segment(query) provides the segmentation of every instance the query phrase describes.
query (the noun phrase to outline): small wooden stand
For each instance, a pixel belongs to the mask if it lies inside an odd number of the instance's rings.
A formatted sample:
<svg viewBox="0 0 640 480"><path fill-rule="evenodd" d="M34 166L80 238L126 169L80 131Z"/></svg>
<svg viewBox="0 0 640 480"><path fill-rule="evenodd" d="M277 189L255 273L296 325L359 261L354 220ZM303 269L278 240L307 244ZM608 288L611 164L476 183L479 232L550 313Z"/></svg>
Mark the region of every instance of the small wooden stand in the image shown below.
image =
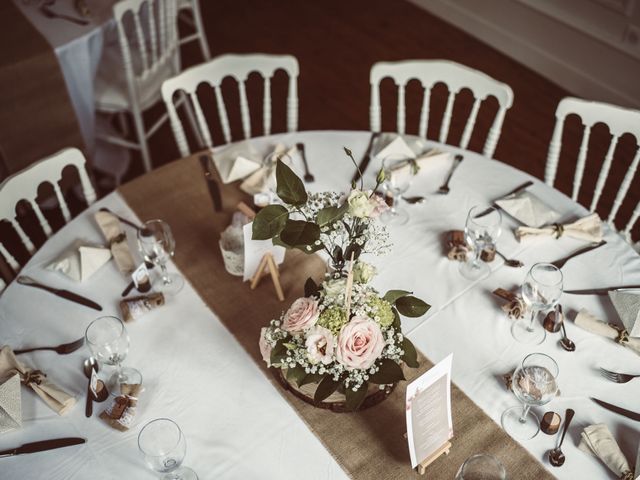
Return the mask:
<svg viewBox="0 0 640 480"><path fill-rule="evenodd" d="M448 455L450 451L451 446L452 446L451 442L447 441L443 446L426 459L418 464L417 469L419 475L425 475L426 471L426 468L438 458L442 455Z"/></svg>
<svg viewBox="0 0 640 480"><path fill-rule="evenodd" d="M255 219L256 214L254 210L245 203L241 201L237 204L236 209L242 213L246 216L251 220Z"/></svg>
<svg viewBox="0 0 640 480"><path fill-rule="evenodd" d="M251 289L254 290L257 286L264 273L270 273L272 281L274 285L278 299L283 302L285 299L279 278L279 272L277 264L275 262L271 253L266 253L262 258L258 267L254 275L251 280Z"/></svg>

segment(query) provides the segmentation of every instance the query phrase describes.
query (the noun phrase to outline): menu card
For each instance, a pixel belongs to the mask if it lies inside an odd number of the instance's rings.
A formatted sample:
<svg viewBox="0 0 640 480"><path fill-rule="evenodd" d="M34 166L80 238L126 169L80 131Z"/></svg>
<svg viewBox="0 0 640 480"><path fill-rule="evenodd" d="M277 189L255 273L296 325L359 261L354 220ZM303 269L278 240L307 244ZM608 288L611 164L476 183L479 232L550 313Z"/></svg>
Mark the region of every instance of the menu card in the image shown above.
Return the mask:
<svg viewBox="0 0 640 480"><path fill-rule="evenodd" d="M451 408L451 381L452 353L422 375L407 385L406 398L406 411L407 435L412 469L439 450L453 435Z"/></svg>
<svg viewBox="0 0 640 480"><path fill-rule="evenodd" d="M272 255L276 265L283 264L286 248L273 245L272 240L252 240L252 222L243 225L244 247L244 263L243 282L251 279L255 274L264 255L268 253Z"/></svg>

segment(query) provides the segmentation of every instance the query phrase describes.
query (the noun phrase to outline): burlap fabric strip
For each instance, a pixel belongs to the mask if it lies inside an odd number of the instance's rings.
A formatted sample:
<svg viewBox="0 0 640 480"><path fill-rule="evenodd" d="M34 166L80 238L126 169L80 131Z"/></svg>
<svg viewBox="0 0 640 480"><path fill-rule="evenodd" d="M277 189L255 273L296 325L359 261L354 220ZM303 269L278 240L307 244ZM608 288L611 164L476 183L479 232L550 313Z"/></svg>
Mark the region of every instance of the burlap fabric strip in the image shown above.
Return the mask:
<svg viewBox="0 0 640 480"><path fill-rule="evenodd" d="M235 207L240 200L248 202L249 198L237 188L237 183L221 185L223 196L223 212L213 214L197 154L162 167L120 188L124 198L141 219L161 218L170 224L178 246L174 260L205 302L211 308L264 372L266 376L284 396L345 471L353 478L369 480L373 478L388 479L424 478L411 470L405 431L405 401L406 384L401 383L385 401L374 407L358 413L335 413L309 405L283 389L272 371L267 370L258 348L260 329L282 312L285 304L278 301L269 282L263 282L253 292L238 278L227 274L216 240L230 222ZM428 478L451 479L465 459L475 453L484 452L496 455L519 480L553 478L537 460L511 438L458 388L453 386L452 393L454 432L453 447L449 456L439 458L428 468ZM307 256L298 252L288 252L281 273L282 286L289 302L303 294L304 280L310 276L320 279L326 267L318 256ZM431 362L419 354L420 368L407 372L414 378L432 366Z"/></svg>

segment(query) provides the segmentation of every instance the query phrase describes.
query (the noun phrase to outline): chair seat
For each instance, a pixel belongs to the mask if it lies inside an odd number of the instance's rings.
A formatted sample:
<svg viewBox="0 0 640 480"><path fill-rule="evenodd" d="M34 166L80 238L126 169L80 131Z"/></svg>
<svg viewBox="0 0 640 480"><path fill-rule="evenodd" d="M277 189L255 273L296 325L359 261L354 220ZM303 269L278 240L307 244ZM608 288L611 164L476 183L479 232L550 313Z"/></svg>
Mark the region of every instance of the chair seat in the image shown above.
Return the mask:
<svg viewBox="0 0 640 480"><path fill-rule="evenodd" d="M126 75L119 46L115 44L104 50L94 84L95 104L98 111L112 113L131 110L131 103L127 83ZM173 76L177 73L172 62L168 61L160 64L143 79L137 81L138 95L141 110L146 110L161 99L161 86L164 80ZM134 70L137 71L134 65Z"/></svg>

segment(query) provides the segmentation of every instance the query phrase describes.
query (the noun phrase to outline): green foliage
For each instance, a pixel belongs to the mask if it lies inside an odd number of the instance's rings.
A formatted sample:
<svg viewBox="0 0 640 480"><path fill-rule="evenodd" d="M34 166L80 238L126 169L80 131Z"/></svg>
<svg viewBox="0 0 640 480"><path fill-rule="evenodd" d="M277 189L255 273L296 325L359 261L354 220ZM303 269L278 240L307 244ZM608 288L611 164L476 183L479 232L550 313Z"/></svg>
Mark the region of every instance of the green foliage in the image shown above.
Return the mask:
<svg viewBox="0 0 640 480"><path fill-rule="evenodd" d="M408 338L404 337L402 343L402 347L405 353L402 358L406 365L412 368L416 368L420 365L417 360L417 352L414 345L412 343Z"/></svg>
<svg viewBox="0 0 640 480"><path fill-rule="evenodd" d="M345 388L346 404L346 408L350 411L354 411L358 409L366 397L368 390L368 382L365 381L358 390L354 392L351 388Z"/></svg>
<svg viewBox="0 0 640 480"><path fill-rule="evenodd" d="M252 240L268 240L279 235L285 226L288 219L289 213L287 209L280 205L268 205L257 213L252 225Z"/></svg>
<svg viewBox="0 0 640 480"><path fill-rule="evenodd" d="M320 239L320 229L317 224L310 222L298 220L291 220L289 219L280 233L280 240L290 247L293 248L298 248L304 251L309 251L304 248L307 246L314 246L315 242Z"/></svg>
<svg viewBox="0 0 640 480"><path fill-rule="evenodd" d="M306 190L302 181L293 171L293 170L280 160L278 160L276 165L277 195L286 203L290 205L299 206L305 204L308 198Z"/></svg>
<svg viewBox="0 0 640 480"><path fill-rule="evenodd" d="M339 381L334 381L332 375L326 375L320 382L318 386L314 395L314 400L317 402L321 402L327 398L336 391L341 382Z"/></svg>
<svg viewBox="0 0 640 480"><path fill-rule="evenodd" d="M430 306L422 300L416 297L412 296L404 296L397 299L395 305L400 314L409 317L419 317L425 314L429 310Z"/></svg>
<svg viewBox="0 0 640 480"><path fill-rule="evenodd" d="M369 377L370 382L378 384L392 384L405 379L401 367L394 361L388 358L381 360L379 365L380 367L378 371Z"/></svg>

